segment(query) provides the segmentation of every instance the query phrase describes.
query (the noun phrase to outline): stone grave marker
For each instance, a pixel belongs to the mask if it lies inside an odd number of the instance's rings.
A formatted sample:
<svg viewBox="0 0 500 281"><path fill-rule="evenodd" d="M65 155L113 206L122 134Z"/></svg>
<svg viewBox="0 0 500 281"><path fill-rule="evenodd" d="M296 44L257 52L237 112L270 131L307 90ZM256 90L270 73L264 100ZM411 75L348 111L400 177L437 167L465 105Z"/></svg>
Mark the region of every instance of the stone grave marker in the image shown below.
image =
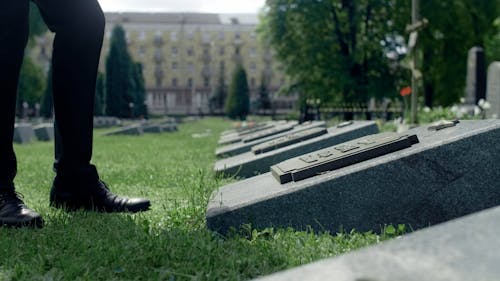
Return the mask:
<svg viewBox="0 0 500 281"><path fill-rule="evenodd" d="M249 223L257 229L269 227L292 227L303 230L309 226L317 230L324 230L334 233L340 230L379 231L384 224L409 224L413 230L440 223L494 206L500 205L500 198L498 161L500 157L500 120L490 119L477 121L445 122L441 124L412 129L404 133L374 135L365 137L281 162L271 168L274 174L267 173L222 187L212 197L207 210L207 224L210 229L224 233L231 227L237 227Z"/></svg>
<svg viewBox="0 0 500 281"><path fill-rule="evenodd" d="M484 50L480 47L474 47L469 50L468 55L467 71L466 84L466 105L476 105L479 100L485 98L486 83L485 70L485 57Z"/></svg>
<svg viewBox="0 0 500 281"><path fill-rule="evenodd" d="M144 123L143 125L142 123L142 129L144 133L153 133L158 134L163 132L163 125L159 124Z"/></svg>
<svg viewBox="0 0 500 281"><path fill-rule="evenodd" d="M240 142L232 144L217 148L215 153L218 158L225 158L236 155L246 152L250 151L253 146L279 138L283 137L303 131L310 129L315 128L321 127L326 128L326 122L322 121L310 121L301 124L294 127L293 130L274 135L269 136L264 138L257 139L253 141L244 143L240 141Z"/></svg>
<svg viewBox="0 0 500 281"><path fill-rule="evenodd" d="M240 131L236 131L232 133L221 135L218 145L226 145L239 142L246 136L252 134L254 134L258 132L268 130L274 128L279 125L283 125L287 123L285 122L268 122L261 126L253 127L249 128L246 130Z"/></svg>
<svg viewBox="0 0 500 281"><path fill-rule="evenodd" d="M144 132L141 124L135 124L137 125L133 125L121 128L104 134L105 136L120 135L142 135Z"/></svg>
<svg viewBox="0 0 500 281"><path fill-rule="evenodd" d="M25 144L29 143L33 140L34 136L34 133L32 125L28 123L17 123L19 124L15 124L14 135L14 142L21 144Z"/></svg>
<svg viewBox="0 0 500 281"><path fill-rule="evenodd" d="M121 121L118 118L114 117L100 116L96 116L98 117L94 117L94 128L107 128L121 125Z"/></svg>
<svg viewBox="0 0 500 281"><path fill-rule="evenodd" d="M329 128L327 133L314 138L306 139L296 143L283 147L272 144L267 146L274 147L275 149L266 148L267 152L262 153L256 148L256 153L251 151L220 160L215 163L214 171L225 176L251 177L263 173L269 172L271 166L287 159L311 152L337 144L371 134L378 133L377 125L372 121L357 121L343 124ZM300 137L296 139L300 140Z"/></svg>
<svg viewBox="0 0 500 281"><path fill-rule="evenodd" d="M33 128L35 136L36 136L39 141L50 141L54 140L54 125L51 123L46 123L44 124L40 124L36 126Z"/></svg>
<svg viewBox="0 0 500 281"><path fill-rule="evenodd" d="M258 279L264 281L296 281L300 280L319 281L327 280L346 281L440 281L500 280L500 255L498 251L500 244L498 237L500 230L500 207L496 207L419 231L385 242L336 257L327 259Z"/></svg>
<svg viewBox="0 0 500 281"><path fill-rule="evenodd" d="M487 101L490 103L491 107L487 112L489 118L500 118L500 62L498 61L490 64L488 69L487 90Z"/></svg>

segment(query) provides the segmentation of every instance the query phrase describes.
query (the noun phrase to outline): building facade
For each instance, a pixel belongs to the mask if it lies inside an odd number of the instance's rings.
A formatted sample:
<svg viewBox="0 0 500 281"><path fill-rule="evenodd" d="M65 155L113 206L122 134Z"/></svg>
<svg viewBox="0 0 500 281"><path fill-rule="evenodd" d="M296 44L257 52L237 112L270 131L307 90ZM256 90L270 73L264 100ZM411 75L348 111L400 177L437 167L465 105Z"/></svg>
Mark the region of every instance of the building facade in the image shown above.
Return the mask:
<svg viewBox="0 0 500 281"><path fill-rule="evenodd" d="M199 13L106 13L106 33L101 58L100 70L104 72L105 60L108 53L112 30L115 25L120 25L125 29L129 51L133 59L142 64L147 92L147 105L150 113L157 115L170 114L199 114L220 113L221 110L210 105L210 100L223 75L226 86L230 83L232 74L237 62L242 63L247 73L251 102L254 106L258 99L261 80L265 80L274 104L278 112L288 111L294 108L296 97L276 97L274 94L286 80L278 64L274 62L272 51L259 42L256 32L258 21L258 15L203 14ZM40 60L48 62L52 34L38 40L39 47L37 56Z"/></svg>

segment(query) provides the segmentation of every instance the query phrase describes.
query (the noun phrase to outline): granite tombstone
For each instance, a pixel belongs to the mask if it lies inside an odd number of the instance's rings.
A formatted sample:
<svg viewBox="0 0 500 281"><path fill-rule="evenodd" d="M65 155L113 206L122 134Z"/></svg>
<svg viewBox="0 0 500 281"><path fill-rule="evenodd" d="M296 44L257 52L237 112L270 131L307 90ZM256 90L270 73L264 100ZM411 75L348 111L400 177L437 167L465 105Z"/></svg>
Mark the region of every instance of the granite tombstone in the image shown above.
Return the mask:
<svg viewBox="0 0 500 281"><path fill-rule="evenodd" d="M250 151L253 146L269 141L279 138L287 136L287 135L296 133L310 129L320 127L326 128L326 122L322 121L312 121L308 122L305 122L301 124L294 127L293 130L277 134L262 138L249 142L240 142L232 144L217 148L215 153L218 158L225 158L236 155L246 152Z"/></svg>
<svg viewBox="0 0 500 281"><path fill-rule="evenodd" d="M28 123L17 123L16 125L15 123L14 134L13 139L15 143L24 144L30 143L34 138L34 133L32 125Z"/></svg>
<svg viewBox="0 0 500 281"><path fill-rule="evenodd" d="M38 140L43 141L50 141L54 140L54 125L51 123L45 123L47 124L42 124L36 125L33 129L36 136Z"/></svg>
<svg viewBox="0 0 500 281"><path fill-rule="evenodd" d="M487 112L489 118L500 118L500 62L498 61L490 64L488 69L487 88L487 101L490 103L491 107Z"/></svg>
<svg viewBox="0 0 500 281"><path fill-rule="evenodd" d="M500 230L500 207L496 207L439 225L415 232L393 240L346 254L275 274L259 279L263 281L296 281L300 280L319 281L327 280L346 281L457 281L491 281L500 279L500 255L498 251L500 244L498 237Z"/></svg>
<svg viewBox="0 0 500 281"><path fill-rule="evenodd" d="M244 153L231 157L217 161L214 167L215 172L226 176L251 177L263 173L269 172L272 165L296 156L307 153L367 135L379 132L377 126L374 121L356 121L341 124L328 129L326 133L322 130L312 134L313 138L299 134L293 137L288 146L282 146L288 143L285 137L279 141L284 143L276 144L272 143L262 144L262 146L267 146L266 151L262 153L262 149L255 147L254 151Z"/></svg>
<svg viewBox="0 0 500 281"><path fill-rule="evenodd" d="M213 196L207 211L207 225L212 229L224 233L231 227L237 228L243 224L251 223L254 228L279 227L292 227L303 230L309 227L318 230L326 230L333 233L340 230L379 231L384 224L409 224L414 230L499 205L500 198L498 161L500 157L500 119L478 121L446 122L437 125L413 129L401 134L384 134L365 137L281 162L271 168L274 173L267 173L222 187Z"/></svg>

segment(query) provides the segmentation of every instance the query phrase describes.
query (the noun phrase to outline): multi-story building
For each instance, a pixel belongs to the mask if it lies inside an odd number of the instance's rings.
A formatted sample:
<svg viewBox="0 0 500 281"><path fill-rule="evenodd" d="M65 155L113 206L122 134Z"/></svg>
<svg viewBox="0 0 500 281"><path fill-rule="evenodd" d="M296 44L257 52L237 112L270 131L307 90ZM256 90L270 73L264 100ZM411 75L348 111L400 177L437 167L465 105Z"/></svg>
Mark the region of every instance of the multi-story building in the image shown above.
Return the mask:
<svg viewBox="0 0 500 281"><path fill-rule="evenodd" d="M247 72L251 101L255 102L258 98L258 89L263 78L267 81L268 88L273 98L273 102L279 111L291 110L295 105L296 97L274 97L272 93L276 92L286 79L274 61L272 51L258 40L256 32L258 21L258 15L238 15L187 13L106 13L106 35L101 58L101 69L104 73L105 59L107 55L112 31L115 25L122 25L126 32L129 52L135 61L142 63L147 91L147 103L149 111L153 114L205 114L210 112L209 100L214 93L222 74L226 83L229 84L236 62L242 63ZM50 39L39 40L40 57L48 57Z"/></svg>

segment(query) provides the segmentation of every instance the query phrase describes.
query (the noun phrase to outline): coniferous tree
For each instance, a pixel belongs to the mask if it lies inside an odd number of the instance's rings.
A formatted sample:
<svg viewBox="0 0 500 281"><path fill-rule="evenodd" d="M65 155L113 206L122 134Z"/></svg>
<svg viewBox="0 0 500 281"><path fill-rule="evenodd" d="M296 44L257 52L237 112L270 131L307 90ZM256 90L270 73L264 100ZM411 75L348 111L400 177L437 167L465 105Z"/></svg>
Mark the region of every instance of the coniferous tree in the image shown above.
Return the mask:
<svg viewBox="0 0 500 281"><path fill-rule="evenodd" d="M225 111L228 117L232 119L236 119L245 120L249 112L249 90L246 72L241 64L238 64L233 75L229 90L229 94L225 106Z"/></svg>
<svg viewBox="0 0 500 281"><path fill-rule="evenodd" d="M35 64L30 56L25 56L22 67L21 66L20 77L18 87L17 107L19 115L23 114L22 113L22 106L26 101L29 105L33 105L41 100L45 87L45 79L43 71L39 66Z"/></svg>
<svg viewBox="0 0 500 281"><path fill-rule="evenodd" d="M101 73L99 73L97 79L96 86L96 90L94 106L94 115L97 116L104 116L105 114L105 87L104 82L105 76Z"/></svg>
<svg viewBox="0 0 500 281"><path fill-rule="evenodd" d="M259 108L265 111L271 109L271 101L269 96L269 92L267 82L266 76L265 78L264 74L261 78L261 83L259 87Z"/></svg>
<svg viewBox="0 0 500 281"><path fill-rule="evenodd" d="M141 63L134 63L132 69L131 68L132 73L131 78L132 76L133 94L134 98L135 110L136 115L140 116L147 117L148 113L147 111L147 107L145 103L145 98L146 94L144 78L143 73L143 68Z"/></svg>
<svg viewBox="0 0 500 281"><path fill-rule="evenodd" d="M48 71L46 86L44 94L41 105L40 112L41 116L45 118L52 118L53 116L53 98L52 77L52 66L50 66L49 73Z"/></svg>
<svg viewBox="0 0 500 281"><path fill-rule="evenodd" d="M106 62L106 112L108 116L126 117L130 117L130 111L129 104L134 102L131 74L132 62L130 55L127 49L127 43L124 29L118 25L113 28L109 53Z"/></svg>

